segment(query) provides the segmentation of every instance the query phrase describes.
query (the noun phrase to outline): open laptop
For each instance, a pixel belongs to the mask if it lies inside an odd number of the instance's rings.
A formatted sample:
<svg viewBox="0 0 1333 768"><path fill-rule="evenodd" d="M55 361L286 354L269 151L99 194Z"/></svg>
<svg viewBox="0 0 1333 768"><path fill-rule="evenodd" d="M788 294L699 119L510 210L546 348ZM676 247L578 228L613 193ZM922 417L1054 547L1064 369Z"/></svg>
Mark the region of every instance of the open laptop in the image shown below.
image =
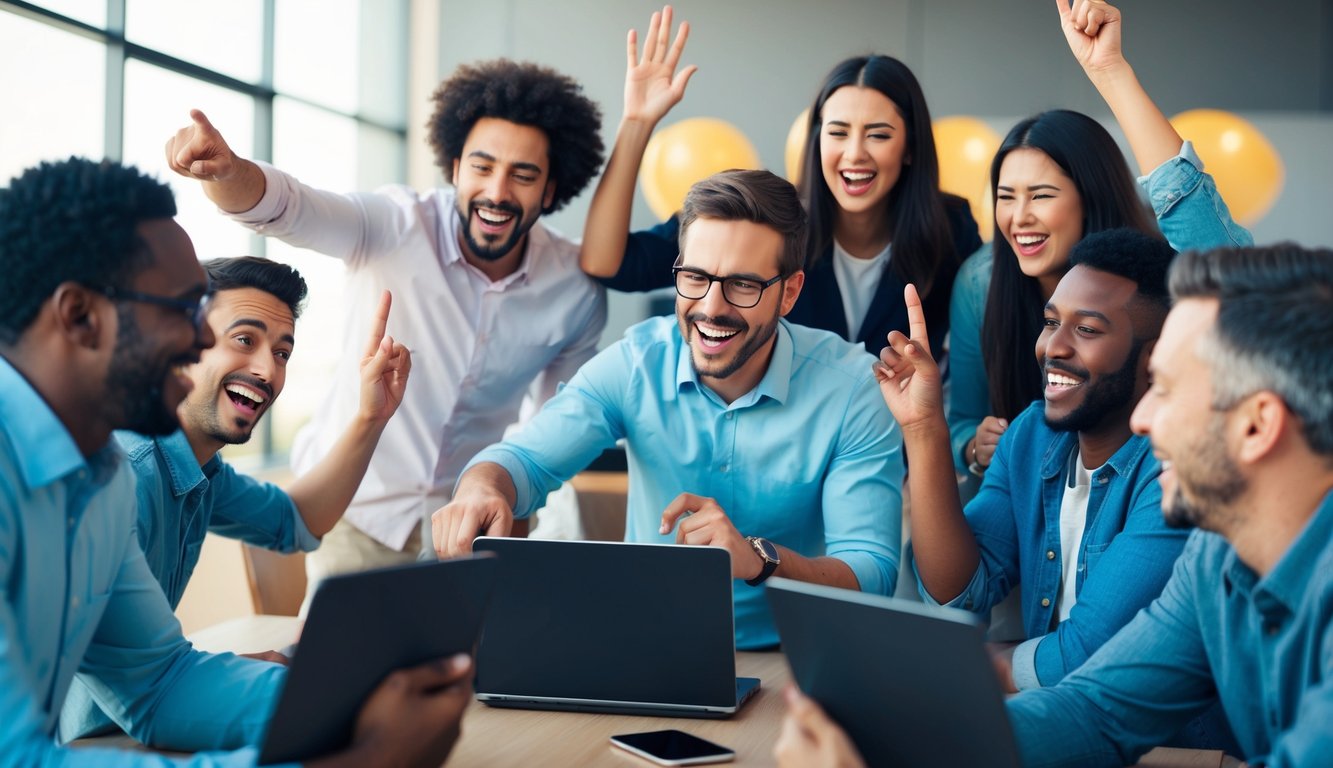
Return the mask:
<svg viewBox="0 0 1333 768"><path fill-rule="evenodd" d="M477 653L476 697L493 706L703 718L731 716L760 687L758 678L736 678L730 554L724 548L603 542L579 542L481 537L474 541L474 551L498 553L502 566Z"/></svg>
<svg viewBox="0 0 1333 768"><path fill-rule="evenodd" d="M868 765L980 765L1009 768L1020 764L997 677L984 644L984 626L968 612L773 577L765 590L795 682L845 728Z"/></svg>
<svg viewBox="0 0 1333 768"><path fill-rule="evenodd" d="M474 649L500 563L490 554L467 558L397 567L328 578L316 592L282 691L267 730L259 760L260 764L299 762L347 747L357 714L368 695L393 670Z"/></svg>

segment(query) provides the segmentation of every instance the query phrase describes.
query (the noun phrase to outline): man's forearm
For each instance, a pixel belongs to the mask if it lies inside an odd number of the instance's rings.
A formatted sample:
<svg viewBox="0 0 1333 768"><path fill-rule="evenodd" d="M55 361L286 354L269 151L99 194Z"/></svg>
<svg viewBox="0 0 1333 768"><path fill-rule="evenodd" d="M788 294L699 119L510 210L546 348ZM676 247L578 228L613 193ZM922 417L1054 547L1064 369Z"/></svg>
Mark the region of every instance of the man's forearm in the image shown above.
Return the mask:
<svg viewBox="0 0 1333 768"><path fill-rule="evenodd" d="M773 575L800 581L860 591L860 583L852 569L848 564L834 557L825 556L810 558L804 557L789 549L778 545L780 564ZM759 557L755 553L754 558L759 562Z"/></svg>
<svg viewBox="0 0 1333 768"><path fill-rule="evenodd" d="M362 481L387 422L366 420L358 415L344 432L329 454L310 471L293 482L287 490L307 527L314 536L321 537L333 527L346 511Z"/></svg>
<svg viewBox="0 0 1333 768"><path fill-rule="evenodd" d="M911 504L911 537L917 570L926 589L939 602L947 602L958 596L972 579L980 560L975 538L962 512L947 426L941 417L936 424L904 431L904 445L910 467L908 482Z"/></svg>

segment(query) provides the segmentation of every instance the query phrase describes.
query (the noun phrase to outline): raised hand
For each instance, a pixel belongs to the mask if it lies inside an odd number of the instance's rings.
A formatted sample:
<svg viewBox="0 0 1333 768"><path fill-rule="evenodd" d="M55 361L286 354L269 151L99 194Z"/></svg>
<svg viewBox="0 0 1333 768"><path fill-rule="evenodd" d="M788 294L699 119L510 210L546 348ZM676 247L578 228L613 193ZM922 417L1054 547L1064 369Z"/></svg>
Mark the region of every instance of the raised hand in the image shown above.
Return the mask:
<svg viewBox="0 0 1333 768"><path fill-rule="evenodd" d="M227 180L240 169L239 159L202 111L193 108L190 112L192 124L180 129L167 141L165 149L167 165L174 171L184 176L200 180L218 182Z"/></svg>
<svg viewBox="0 0 1333 768"><path fill-rule="evenodd" d="M1090 74L1115 68L1125 63L1121 48L1121 15L1118 9L1100 0L1075 0L1071 9L1068 0L1056 0L1063 31L1073 53L1080 64Z"/></svg>
<svg viewBox="0 0 1333 768"><path fill-rule="evenodd" d="M682 99L689 79L697 69L693 64L676 73L676 69L689 34L689 22L681 22L674 43L670 39L673 8L669 5L652 15L644 43L642 57L638 55L637 30L629 30L627 41L627 66L624 95L624 119L643 122L653 126Z"/></svg>
<svg viewBox="0 0 1333 768"><path fill-rule="evenodd" d="M762 572L763 562L746 539L737 529L716 500L683 492L673 500L662 514L659 532L666 535L676 528L676 543L703 546L721 546L731 553L733 578L753 579Z"/></svg>
<svg viewBox="0 0 1333 768"><path fill-rule="evenodd" d="M914 285L910 284L904 288L904 296L909 322L909 336L895 330L888 335L888 345L880 352L880 360L874 364L873 369L884 399L894 417L904 431L916 426L934 425L934 421L943 419L943 400L941 378L938 366L931 353L924 313L920 299Z"/></svg>
<svg viewBox="0 0 1333 768"><path fill-rule="evenodd" d="M368 342L360 364L361 383L360 408L362 416L370 421L387 422L401 404L407 384L411 367L410 351L385 333L392 300L390 292L385 289L373 318Z"/></svg>

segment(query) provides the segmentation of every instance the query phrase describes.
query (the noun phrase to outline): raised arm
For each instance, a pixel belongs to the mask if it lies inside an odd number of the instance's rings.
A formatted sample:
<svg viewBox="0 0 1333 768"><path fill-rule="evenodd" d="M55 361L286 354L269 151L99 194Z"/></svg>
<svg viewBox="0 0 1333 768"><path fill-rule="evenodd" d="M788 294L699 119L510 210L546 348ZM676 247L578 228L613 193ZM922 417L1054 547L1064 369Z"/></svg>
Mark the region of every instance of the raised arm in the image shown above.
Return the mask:
<svg viewBox="0 0 1333 768"><path fill-rule="evenodd" d="M259 167L251 161L237 156L201 110L191 109L192 124L180 129L166 143L165 150L167 165L178 174L201 181L205 193L219 208L228 213L242 213L255 207L265 193L265 179Z"/></svg>
<svg viewBox="0 0 1333 768"><path fill-rule="evenodd" d="M410 351L385 334L392 298L386 289L375 314L367 344L360 364L361 394L358 412L333 448L322 461L287 489L310 533L320 538L329 531L345 512L362 480L384 428L401 403L406 388L411 366Z"/></svg>
<svg viewBox="0 0 1333 768"><path fill-rule="evenodd" d="M874 371L885 401L901 429L907 461L911 468L908 478L912 508L912 544L917 570L928 593L942 604L955 598L969 585L980 563L980 554L972 531L963 515L954 470L949 431L944 414L941 377L937 363L931 355L924 312L913 284L904 289L910 336L894 331L888 335L888 345L882 350Z"/></svg>
<svg viewBox="0 0 1333 768"><path fill-rule="evenodd" d="M624 98L624 111L610 159L593 197L585 225L580 265L585 272L596 277L611 277L617 273L624 257L637 175L649 139L657 124L682 98L688 81L698 67L692 65L676 71L689 31L688 22L682 22L674 42L670 40L672 8L667 5L661 12L652 14L641 58L638 53L636 30L629 30L627 41L627 67Z"/></svg>
<svg viewBox="0 0 1333 768"><path fill-rule="evenodd" d="M1181 137L1142 87L1122 52L1121 43L1122 17L1119 9L1099 0L1075 0L1071 8L1068 0L1056 0L1063 31L1074 55L1111 110L1125 134L1142 174L1147 174L1179 153L1183 142Z"/></svg>

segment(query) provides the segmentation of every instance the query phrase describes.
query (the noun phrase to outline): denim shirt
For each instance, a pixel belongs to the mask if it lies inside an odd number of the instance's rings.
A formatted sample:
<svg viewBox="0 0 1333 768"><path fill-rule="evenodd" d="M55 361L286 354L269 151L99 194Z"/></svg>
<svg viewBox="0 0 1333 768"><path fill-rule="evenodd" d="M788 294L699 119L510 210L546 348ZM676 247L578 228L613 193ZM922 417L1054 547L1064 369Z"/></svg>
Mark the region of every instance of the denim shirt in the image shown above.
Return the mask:
<svg viewBox="0 0 1333 768"><path fill-rule="evenodd" d="M1060 516L1070 458L1078 446L1077 432L1054 432L1044 422L1044 403L1037 401L1024 410L1001 439L992 464L976 497L966 506L964 514L979 546L981 559L973 578L961 594L944 604L987 616L991 608L1021 583L1024 627L1028 639L1015 649L1012 664L1014 683L1021 689L1055 684L1081 664L1140 610L1159 595L1186 540L1187 532L1166 527L1161 510L1160 467L1146 438L1132 435L1092 477L1086 527L1077 556L1076 602L1066 620L1057 623L1063 564ZM935 602L917 575L919 589L925 602Z"/></svg>
<svg viewBox="0 0 1333 768"><path fill-rule="evenodd" d="M960 269L955 281L950 309L950 345L951 389L947 412L956 469L961 473L967 471L963 450L983 419L992 412L982 349L982 328L994 254L987 244L970 257ZM1152 205L1161 233L1176 251L1253 245L1253 238L1249 231L1235 222L1190 142L1185 141L1178 155L1137 180ZM1039 314L1040 306L1031 310Z"/></svg>
<svg viewBox="0 0 1333 768"><path fill-rule="evenodd" d="M1162 594L1075 673L1053 688L1023 693L1007 703L1024 764L1036 766L1120 766L1134 763L1138 757L1219 698L1246 761L1275 768L1328 765L1333 756L1333 495L1329 493L1275 567L1262 578L1238 558L1230 544L1217 533L1194 531Z"/></svg>

